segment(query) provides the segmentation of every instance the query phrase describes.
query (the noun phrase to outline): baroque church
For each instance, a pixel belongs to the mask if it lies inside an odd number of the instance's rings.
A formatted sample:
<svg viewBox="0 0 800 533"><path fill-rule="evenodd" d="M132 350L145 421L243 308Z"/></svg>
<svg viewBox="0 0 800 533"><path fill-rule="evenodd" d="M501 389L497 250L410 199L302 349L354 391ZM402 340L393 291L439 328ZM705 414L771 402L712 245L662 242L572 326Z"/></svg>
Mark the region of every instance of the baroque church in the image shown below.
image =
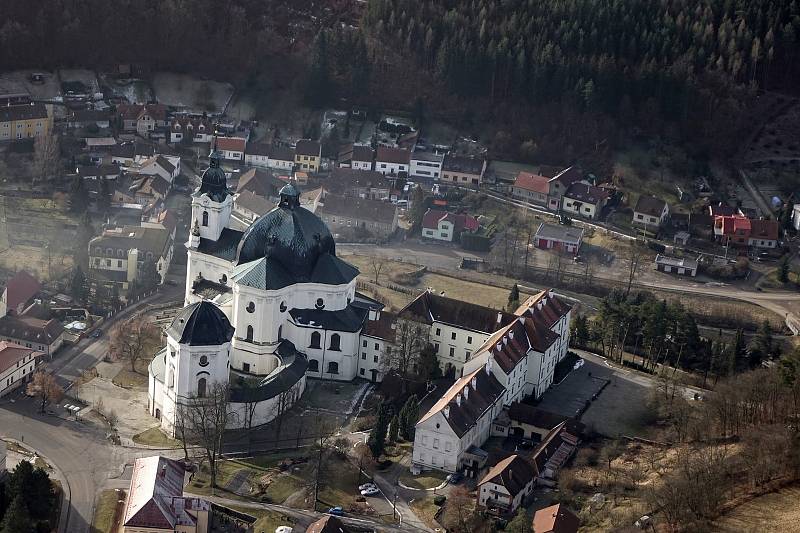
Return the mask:
<svg viewBox="0 0 800 533"><path fill-rule="evenodd" d="M288 407L303 394L307 377L349 381L358 376L374 380L380 379L378 352L386 347L368 333L381 321L382 304L355 291L359 270L336 256L335 241L321 218L300 206L298 189L291 183L281 188L279 204L244 231L234 229L231 219L233 198L220 165L221 154L214 152L199 188L192 194L192 227L187 244L188 256L184 306L166 331L167 345L155 356L149 368L149 410L167 433L174 436L177 405L209 394L215 384L229 384L232 412L231 428L251 427L271 421L277 414L277 406ZM366 346L378 350L367 359Z"/></svg>

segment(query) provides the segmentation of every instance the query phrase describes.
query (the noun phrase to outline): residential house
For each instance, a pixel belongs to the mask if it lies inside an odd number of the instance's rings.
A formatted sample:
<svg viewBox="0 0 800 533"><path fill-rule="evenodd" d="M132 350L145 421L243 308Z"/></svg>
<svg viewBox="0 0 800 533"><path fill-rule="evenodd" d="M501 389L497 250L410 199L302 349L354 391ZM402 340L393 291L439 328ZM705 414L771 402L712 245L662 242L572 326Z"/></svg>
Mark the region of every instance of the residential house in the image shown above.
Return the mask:
<svg viewBox="0 0 800 533"><path fill-rule="evenodd" d="M88 137L84 138L84 143L87 151L89 152L90 156L102 150L108 150L117 145L117 140L112 136L105 136L101 137Z"/></svg>
<svg viewBox="0 0 800 533"><path fill-rule="evenodd" d="M577 182L582 181L584 177L583 171L577 166L571 166L558 171L553 170L558 167L549 168L544 166L539 169L539 175L551 176L548 181L549 187L547 206L551 211L559 211L564 203L564 196L571 186Z"/></svg>
<svg viewBox="0 0 800 533"><path fill-rule="evenodd" d="M739 209L736 207L732 206L719 202L719 203L708 205L708 214L712 217L716 217L720 216L723 217L732 216L736 215L743 216Z"/></svg>
<svg viewBox="0 0 800 533"><path fill-rule="evenodd" d="M38 360L44 354L33 349L5 341L0 341L0 398L28 382L32 375ZM0 477L2 476L4 469L5 456L0 457Z"/></svg>
<svg viewBox="0 0 800 533"><path fill-rule="evenodd" d="M593 220L599 218L606 203L609 197L608 192L598 187L582 182L574 182L563 195L563 205L562 209L566 213L579 216Z"/></svg>
<svg viewBox="0 0 800 533"><path fill-rule="evenodd" d="M566 428L577 434L583 433L585 427L581 422L563 415L550 412L525 403L517 402L511 404L507 411L509 422L508 437L527 438L535 443L541 442L556 428L562 423L567 422Z"/></svg>
<svg viewBox="0 0 800 533"><path fill-rule="evenodd" d="M566 357L569 346L571 315L572 307L561 298L555 295L554 290L548 289L531 296L514 311L516 316L526 316L531 318L539 325L543 325L557 335L555 361L545 361L540 368L540 383L547 383L545 388L549 386L552 381L552 374L555 364ZM549 373L550 381L541 377ZM528 383L532 383L530 375ZM539 396L535 392L531 391L534 395Z"/></svg>
<svg viewBox="0 0 800 533"><path fill-rule="evenodd" d="M469 476L475 476L483 467L488 456L480 447L490 435L493 421L501 411L504 390L491 371L492 359L484 367L478 368L458 379L416 424L412 458L412 472L434 469L450 472L463 471Z"/></svg>
<svg viewBox="0 0 800 533"><path fill-rule="evenodd" d="M110 163L128 167L138 164L154 156L155 151L153 146L142 142L130 142L110 147L108 151L110 158Z"/></svg>
<svg viewBox="0 0 800 533"><path fill-rule="evenodd" d="M117 106L117 115L121 123L121 127L124 132L135 132L140 136L145 137L157 128L162 128L167 126L166 120L167 110L166 106L159 104L121 104Z"/></svg>
<svg viewBox="0 0 800 533"><path fill-rule="evenodd" d="M673 257L662 254L657 254L655 261L655 267L657 271L668 273L675 273L682 276L686 276L695 277L698 270L698 261L695 259L684 257Z"/></svg>
<svg viewBox="0 0 800 533"><path fill-rule="evenodd" d="M758 219L750 220L751 226L751 231L748 241L748 245L755 248L769 249L773 249L778 246L779 232L779 224L777 220Z"/></svg>
<svg viewBox="0 0 800 533"><path fill-rule="evenodd" d="M306 528L305 533L349 533L353 530L347 526L337 517L326 513L323 517L312 523Z"/></svg>
<svg viewBox="0 0 800 533"><path fill-rule="evenodd" d="M351 168L355 170L365 170L369 171L373 170L375 153L371 146L367 145L351 144L347 144L341 149L337 158L337 166L341 168Z"/></svg>
<svg viewBox="0 0 800 533"><path fill-rule="evenodd" d="M243 137L216 137L215 142L214 140L215 149L221 153L223 158L227 160L240 162L244 160L247 142Z"/></svg>
<svg viewBox="0 0 800 533"><path fill-rule="evenodd" d="M459 242L462 231L475 232L481 224L472 216L460 213L459 214L436 210L429 208L423 216L422 227L422 237L448 242Z"/></svg>
<svg viewBox="0 0 800 533"><path fill-rule="evenodd" d="M294 170L296 158L295 150L290 147L285 146L273 145L269 153L267 164L268 167L273 169L286 171L290 172Z"/></svg>
<svg viewBox="0 0 800 533"><path fill-rule="evenodd" d="M410 167L410 162L411 152L408 150L397 148L382 146L378 146L375 165L375 170L385 175L400 176L407 175Z"/></svg>
<svg viewBox="0 0 800 533"><path fill-rule="evenodd" d="M32 138L45 135L52 131L53 120L52 113L48 105L30 102L26 104L14 105L5 105L0 107L0 141L13 141Z"/></svg>
<svg viewBox="0 0 800 533"><path fill-rule="evenodd" d="M397 228L398 220L397 208L393 205L382 201L363 198L349 197L330 194L324 194L318 210L318 214L333 233L353 232L354 236L359 237L359 230L366 237L385 239L392 235Z"/></svg>
<svg viewBox="0 0 800 533"><path fill-rule="evenodd" d="M108 165L103 164L99 165L80 165L76 167L76 173L85 180L115 180L119 178L121 174L121 168L116 164L112 164Z"/></svg>
<svg viewBox="0 0 800 533"><path fill-rule="evenodd" d="M489 470L487 474L479 481L476 487L477 491L477 500L478 506L486 509L491 513L508 516L514 514L519 507L524 504L526 500L531 493L536 481L536 472L533 466L524 458L515 454L502 460Z"/></svg>
<svg viewBox="0 0 800 533"><path fill-rule="evenodd" d="M536 247L545 250L550 249L569 254L578 255L584 233L584 229L573 225L558 225L545 223L541 223L538 228L534 237L534 243Z"/></svg>
<svg viewBox="0 0 800 533"><path fill-rule="evenodd" d="M171 186L175 179L180 175L181 169L180 157L164 155L159 154L141 162L138 171L140 174L151 175L159 175Z"/></svg>
<svg viewBox="0 0 800 533"><path fill-rule="evenodd" d="M539 480L542 484L552 484L559 471L568 461L577 449L580 439L567 428L570 422L566 421L559 424L546 435L536 449L532 458L532 463L536 469Z"/></svg>
<svg viewBox="0 0 800 533"><path fill-rule="evenodd" d="M659 229L666 221L669 215L669 206L663 199L648 195L641 195L638 200L634 210L632 222L634 226L642 227L647 232L657 233Z"/></svg>
<svg viewBox="0 0 800 533"><path fill-rule="evenodd" d="M506 326L516 319L515 315L502 311L436 294L431 291L425 291L404 307L398 314L398 318L422 325L427 334L427 339L436 352L440 367L445 375L461 375L463 366L494 332Z"/></svg>
<svg viewBox="0 0 800 533"><path fill-rule="evenodd" d="M733 214L735 215L717 215L714 219L714 238L724 246L733 245L739 247L746 247L749 245L752 229L751 220L746 217Z"/></svg>
<svg viewBox="0 0 800 533"><path fill-rule="evenodd" d="M418 178L438 180L441 174L444 155L436 152L431 152L418 150L414 150L411 154L409 176L414 178Z"/></svg>
<svg viewBox="0 0 800 533"><path fill-rule="evenodd" d="M41 286L37 279L25 271L20 270L8 280L0 298L0 317L7 315L19 315L39 293Z"/></svg>
<svg viewBox="0 0 800 533"><path fill-rule="evenodd" d="M211 529L211 517L212 507L210 503L197 497L187 497L183 495L185 470L181 462L160 456L136 458L133 465L131 481L122 517L121 533L174 533L208 533Z"/></svg>
<svg viewBox="0 0 800 533"><path fill-rule="evenodd" d="M359 376L374 382L381 382L389 363L386 358L387 351L396 343L396 315L387 311L376 310L374 318L370 317L361 333L361 347L358 368Z"/></svg>
<svg viewBox="0 0 800 533"><path fill-rule="evenodd" d="M483 179L487 164L485 159L465 156L460 156L449 153L444 157L442 164L441 175L442 181L457 185L475 188L480 186Z"/></svg>
<svg viewBox="0 0 800 533"><path fill-rule="evenodd" d="M187 142L200 143L210 143L214 135L214 127L210 120L205 116L179 116L172 119L170 123L170 132L169 143Z"/></svg>
<svg viewBox="0 0 800 533"><path fill-rule="evenodd" d="M563 504L559 503L536 511L532 523L532 527L533 533L577 533L580 526L580 519Z"/></svg>
<svg viewBox="0 0 800 533"><path fill-rule="evenodd" d="M342 196L386 201L397 197L397 192L393 193L394 185L394 180L377 171L369 170L360 170L349 168L334 168L326 181L325 186L326 191Z"/></svg>
<svg viewBox="0 0 800 533"><path fill-rule="evenodd" d="M0 319L0 339L44 353L50 357L64 344L64 329L61 323L55 319L44 319L24 313L20 315L6 315Z"/></svg>
<svg viewBox="0 0 800 533"><path fill-rule="evenodd" d="M269 168L269 156L272 149L272 145L264 143L248 143L245 155L245 164L251 166Z"/></svg>
<svg viewBox="0 0 800 533"><path fill-rule="evenodd" d="M118 284L124 292L138 276L145 261L154 261L159 279L159 283L163 283L171 262L173 251L173 242L167 229L136 226L124 226L120 228L105 230L103 234L92 239L88 247L90 274L100 282Z"/></svg>
<svg viewBox="0 0 800 533"><path fill-rule="evenodd" d="M315 173L319 172L321 161L321 143L308 139L302 139L297 142L295 148L295 163L299 169L310 172Z"/></svg>
<svg viewBox="0 0 800 533"><path fill-rule="evenodd" d="M159 213L149 217L148 219L141 222L141 227L158 228L163 228L167 230L170 237L174 241L176 234L178 221L172 209L165 209Z"/></svg>
<svg viewBox="0 0 800 533"><path fill-rule="evenodd" d="M538 174L522 171L518 173L511 190L511 194L514 198L538 205L547 206L550 188L550 178Z"/></svg>
<svg viewBox="0 0 800 533"><path fill-rule="evenodd" d="M234 201L234 212L248 223L252 223L261 216L272 210L277 204L270 199L256 194L252 191L246 190L236 195Z"/></svg>
<svg viewBox="0 0 800 533"><path fill-rule="evenodd" d="M108 109L78 109L71 112L67 119L67 128L80 128L94 126L98 128L109 128L112 116Z"/></svg>
<svg viewBox="0 0 800 533"><path fill-rule="evenodd" d="M115 189L114 196L114 201L129 201L132 194L134 204L135 202L143 206L154 206L165 200L171 188L171 184L159 174L150 175L138 174L132 174L128 176L129 181L127 186L123 189Z"/></svg>
<svg viewBox="0 0 800 533"><path fill-rule="evenodd" d="M279 196L278 193L281 188L286 185L285 181L278 178L270 171L259 168L252 168L240 175L236 191L238 193L249 192L269 200L275 205Z"/></svg>

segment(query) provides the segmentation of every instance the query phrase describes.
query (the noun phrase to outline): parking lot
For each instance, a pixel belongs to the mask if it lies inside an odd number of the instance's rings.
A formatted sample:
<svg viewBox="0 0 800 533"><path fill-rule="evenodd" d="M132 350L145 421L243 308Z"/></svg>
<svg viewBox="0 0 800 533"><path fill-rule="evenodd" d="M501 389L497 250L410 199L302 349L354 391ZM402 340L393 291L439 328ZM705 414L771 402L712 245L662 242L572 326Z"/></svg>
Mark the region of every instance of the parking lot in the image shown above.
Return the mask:
<svg viewBox="0 0 800 533"><path fill-rule="evenodd" d="M612 369L585 359L582 367L572 371L560 384L551 386L543 395L538 407L544 410L570 417L578 417L582 411L595 395L599 393L609 381L613 373Z"/></svg>

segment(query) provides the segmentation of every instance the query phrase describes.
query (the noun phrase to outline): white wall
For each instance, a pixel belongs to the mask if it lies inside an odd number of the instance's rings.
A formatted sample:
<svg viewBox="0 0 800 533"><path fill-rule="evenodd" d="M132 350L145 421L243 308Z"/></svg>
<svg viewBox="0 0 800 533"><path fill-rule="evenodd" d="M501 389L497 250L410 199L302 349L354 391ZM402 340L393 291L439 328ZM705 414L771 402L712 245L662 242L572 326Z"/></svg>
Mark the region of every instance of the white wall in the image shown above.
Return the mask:
<svg viewBox="0 0 800 533"><path fill-rule="evenodd" d="M28 354L20 361L0 374L0 396L7 394L24 383L30 376L36 365L36 360L32 354Z"/></svg>
<svg viewBox="0 0 800 533"><path fill-rule="evenodd" d="M484 342L489 338L490 334L468 330L440 322L434 322L430 328L429 340L437 348L436 353L441 368L444 372L448 363L455 368L455 376L460 376L465 363ZM452 347L453 356L449 355Z"/></svg>
<svg viewBox="0 0 800 533"><path fill-rule="evenodd" d="M218 240L223 229L226 228L229 222L233 204L233 200L231 195L226 196L225 200L221 204L212 200L205 193L198 197L196 196L192 198L192 219L190 222L190 228L194 226L194 221L197 220L199 226L201 238L205 238L214 241ZM208 212L208 224L203 226L203 213Z"/></svg>
<svg viewBox="0 0 800 533"><path fill-rule="evenodd" d="M373 370L375 371L375 381L380 382L383 378L383 374L382 370L385 366L385 361L387 346L386 340L362 334L360 338L360 342L358 360L358 376L368 380L372 380Z"/></svg>

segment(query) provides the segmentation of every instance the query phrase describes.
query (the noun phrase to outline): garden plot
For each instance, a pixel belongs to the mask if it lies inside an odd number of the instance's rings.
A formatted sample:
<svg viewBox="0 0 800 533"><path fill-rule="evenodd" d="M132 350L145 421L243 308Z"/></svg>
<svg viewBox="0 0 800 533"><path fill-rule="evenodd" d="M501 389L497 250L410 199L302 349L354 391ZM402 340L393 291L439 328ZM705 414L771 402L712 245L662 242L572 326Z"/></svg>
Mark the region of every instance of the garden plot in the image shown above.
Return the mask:
<svg viewBox="0 0 800 533"><path fill-rule="evenodd" d="M185 108L192 111L200 112L223 113L234 92L234 87L229 83L200 79L189 75L170 73L158 73L153 76L152 83L152 88L158 102L170 106Z"/></svg>
<svg viewBox="0 0 800 533"><path fill-rule="evenodd" d="M59 79L57 73L38 70L21 70L0 74L0 93L28 92L34 99L51 100L60 94ZM40 73L44 75L41 83L31 83L30 78L33 73Z"/></svg>

